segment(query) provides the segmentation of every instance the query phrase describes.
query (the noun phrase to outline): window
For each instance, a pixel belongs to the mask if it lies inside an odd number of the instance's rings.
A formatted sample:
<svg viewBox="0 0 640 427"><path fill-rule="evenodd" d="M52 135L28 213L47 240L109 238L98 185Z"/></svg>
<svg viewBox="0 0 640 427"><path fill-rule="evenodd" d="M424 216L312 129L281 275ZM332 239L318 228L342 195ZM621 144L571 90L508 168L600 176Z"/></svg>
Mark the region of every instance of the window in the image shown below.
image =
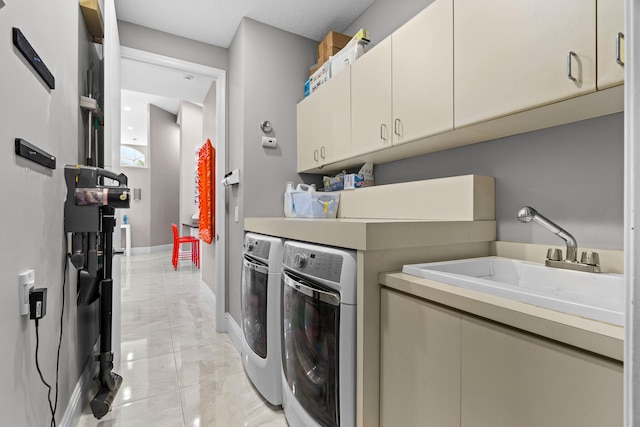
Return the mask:
<svg viewBox="0 0 640 427"><path fill-rule="evenodd" d="M120 156L120 162L121 166L146 167L146 147L140 146L134 147L126 145L121 145Z"/></svg>

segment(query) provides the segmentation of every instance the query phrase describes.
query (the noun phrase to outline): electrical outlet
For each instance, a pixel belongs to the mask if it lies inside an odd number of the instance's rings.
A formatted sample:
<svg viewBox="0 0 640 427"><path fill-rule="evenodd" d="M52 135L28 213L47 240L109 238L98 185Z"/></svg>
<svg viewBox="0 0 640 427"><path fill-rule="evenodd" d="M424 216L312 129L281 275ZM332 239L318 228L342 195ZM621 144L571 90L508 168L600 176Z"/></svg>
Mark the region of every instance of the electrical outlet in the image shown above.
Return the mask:
<svg viewBox="0 0 640 427"><path fill-rule="evenodd" d="M29 315L29 295L30 291L35 287L35 272L32 268L19 275L19 292L20 314L23 315Z"/></svg>
<svg viewBox="0 0 640 427"><path fill-rule="evenodd" d="M262 146L266 147L267 148L277 148L277 145L276 138L264 136L262 136Z"/></svg>

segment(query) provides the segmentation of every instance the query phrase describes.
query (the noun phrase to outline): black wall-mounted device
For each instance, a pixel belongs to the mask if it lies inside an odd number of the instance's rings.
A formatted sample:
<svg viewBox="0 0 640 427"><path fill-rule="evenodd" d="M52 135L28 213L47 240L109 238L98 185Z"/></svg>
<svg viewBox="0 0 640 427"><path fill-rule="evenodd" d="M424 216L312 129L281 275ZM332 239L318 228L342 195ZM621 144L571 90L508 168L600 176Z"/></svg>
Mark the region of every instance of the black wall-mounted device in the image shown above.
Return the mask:
<svg viewBox="0 0 640 427"><path fill-rule="evenodd" d="M13 43L20 52L51 90L55 89L55 78L20 30L20 29L13 27Z"/></svg>
<svg viewBox="0 0 640 427"><path fill-rule="evenodd" d="M56 157L35 146L20 138L15 138L15 153L20 156L40 164L48 168L52 169L56 169Z"/></svg>
<svg viewBox="0 0 640 427"><path fill-rule="evenodd" d="M46 314L47 288L38 288L30 291L29 295L30 315L30 319L34 320L43 318Z"/></svg>

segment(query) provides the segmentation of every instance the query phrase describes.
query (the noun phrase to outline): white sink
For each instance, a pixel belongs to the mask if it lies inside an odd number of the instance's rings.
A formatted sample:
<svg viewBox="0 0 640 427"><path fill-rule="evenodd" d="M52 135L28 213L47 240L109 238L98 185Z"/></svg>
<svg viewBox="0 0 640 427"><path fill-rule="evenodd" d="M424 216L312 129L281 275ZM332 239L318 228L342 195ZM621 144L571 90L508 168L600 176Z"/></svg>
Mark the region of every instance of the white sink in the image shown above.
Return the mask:
<svg viewBox="0 0 640 427"><path fill-rule="evenodd" d="M541 264L499 257L486 257L451 261L409 265L403 266L403 272L409 274L538 306L617 325L624 326L625 294L624 275L605 273L587 273L548 267Z"/></svg>

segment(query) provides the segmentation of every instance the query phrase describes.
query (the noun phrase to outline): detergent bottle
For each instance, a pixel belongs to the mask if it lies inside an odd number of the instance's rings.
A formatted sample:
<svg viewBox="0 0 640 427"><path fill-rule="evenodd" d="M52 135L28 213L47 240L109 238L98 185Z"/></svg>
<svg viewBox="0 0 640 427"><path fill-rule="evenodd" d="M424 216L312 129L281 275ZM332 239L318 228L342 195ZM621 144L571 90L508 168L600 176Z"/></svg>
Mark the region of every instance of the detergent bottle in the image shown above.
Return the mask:
<svg viewBox="0 0 640 427"><path fill-rule="evenodd" d="M294 182L287 182L285 191L284 196L284 213L285 217L293 217L293 206L292 193L294 190Z"/></svg>

